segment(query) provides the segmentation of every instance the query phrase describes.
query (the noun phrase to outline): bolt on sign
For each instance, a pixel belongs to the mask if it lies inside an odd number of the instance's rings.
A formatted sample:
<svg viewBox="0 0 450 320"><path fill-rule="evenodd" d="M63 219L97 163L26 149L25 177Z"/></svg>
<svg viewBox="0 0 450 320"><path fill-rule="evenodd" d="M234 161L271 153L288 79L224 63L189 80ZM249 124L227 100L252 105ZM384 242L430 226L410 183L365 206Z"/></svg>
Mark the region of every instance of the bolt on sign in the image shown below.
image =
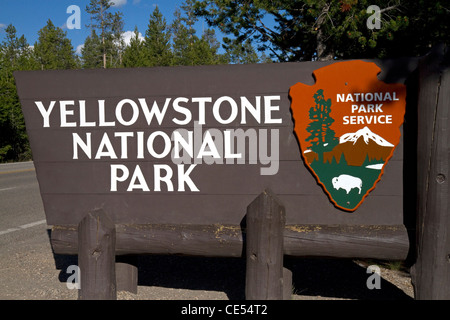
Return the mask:
<svg viewBox="0 0 450 320"><path fill-rule="evenodd" d="M402 154L393 151L400 140L399 126L403 120L405 92L404 85L387 84L377 79L379 68L373 63L304 62L300 63L92 70L36 71L15 72L15 76L47 219L48 225L75 225L93 209L103 209L116 224L149 224L240 225L246 214L247 206L267 187L286 205L287 223L350 224L336 207L353 210L359 205L358 214L350 221L361 225L402 224ZM405 66L387 74L397 82L404 82L412 67L409 61L398 60L395 66ZM307 168L313 171L337 206L327 200L321 188ZM361 207L361 201L379 179L383 171L385 176ZM380 68L388 71L391 65L379 61ZM380 199L384 199L382 212L372 214L380 209ZM314 85L313 72L318 79ZM299 155L299 147L306 165Z"/></svg>
<svg viewBox="0 0 450 320"><path fill-rule="evenodd" d="M406 101L406 87L402 84L387 84L377 78L381 70L375 63L356 60L336 63L313 71L317 82L312 86L299 83L291 87L290 92L296 134L299 140L302 158L330 199L339 208L349 211L355 211L375 187L383 174L385 166L392 156L401 136L400 128L403 123Z"/></svg>

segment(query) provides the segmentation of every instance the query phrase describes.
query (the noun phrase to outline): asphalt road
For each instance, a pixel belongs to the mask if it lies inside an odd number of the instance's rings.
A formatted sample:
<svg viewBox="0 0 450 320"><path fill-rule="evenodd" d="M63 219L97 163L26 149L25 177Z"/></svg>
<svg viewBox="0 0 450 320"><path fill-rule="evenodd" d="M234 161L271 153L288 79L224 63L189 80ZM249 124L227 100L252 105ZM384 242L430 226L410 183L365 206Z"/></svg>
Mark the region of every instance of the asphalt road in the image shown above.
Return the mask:
<svg viewBox="0 0 450 320"><path fill-rule="evenodd" d="M23 162L25 163L0 164L0 235L7 233L12 232L17 228L22 226L26 227L30 223L45 224L45 217L37 182L33 162Z"/></svg>
<svg viewBox="0 0 450 320"><path fill-rule="evenodd" d="M53 255L49 240L50 228L46 223L44 211L33 162L0 164L0 300L74 300L78 298L78 290L68 289L66 282L71 274L67 272L68 267L77 264L77 256ZM245 263L244 259L167 256L150 256L138 256L138 294L118 292L118 299L149 300L239 300L244 299L245 285ZM411 299L412 291L408 275L395 273L382 269L381 290L368 290L366 283L368 276L366 268L350 260L316 259L305 259L289 258L284 263L293 271L293 300L314 300L359 299L364 300L381 299L398 300Z"/></svg>
<svg viewBox="0 0 450 320"><path fill-rule="evenodd" d="M0 299L52 299L55 293L56 285L60 284L58 277L59 272L56 268L49 242L48 231L42 201L40 195L33 162L25 162L23 163L0 164ZM70 298L66 294L63 298Z"/></svg>

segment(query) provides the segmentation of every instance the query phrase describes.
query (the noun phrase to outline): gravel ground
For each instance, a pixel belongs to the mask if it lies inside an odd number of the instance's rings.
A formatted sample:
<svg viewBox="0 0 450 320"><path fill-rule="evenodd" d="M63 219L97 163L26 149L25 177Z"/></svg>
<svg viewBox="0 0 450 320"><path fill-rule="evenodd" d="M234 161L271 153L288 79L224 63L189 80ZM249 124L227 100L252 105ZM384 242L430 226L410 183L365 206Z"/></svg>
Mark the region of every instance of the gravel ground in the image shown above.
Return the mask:
<svg viewBox="0 0 450 320"><path fill-rule="evenodd" d="M139 269L137 294L119 291L118 300L244 300L245 282L245 260L235 258L214 258L171 256L149 256L138 256L137 261ZM76 300L78 296L77 290L69 290L65 284L70 274L66 273L68 266L77 264L77 256L53 255L49 241L49 231L45 225L43 225L0 236L0 300ZM293 300L336 300L341 299L364 300L402 300L413 299L413 290L408 273L386 269L380 262L381 278L380 289L368 289L366 283L369 276L367 272L367 261L360 261L329 259L311 259L287 258L285 264L293 273Z"/></svg>

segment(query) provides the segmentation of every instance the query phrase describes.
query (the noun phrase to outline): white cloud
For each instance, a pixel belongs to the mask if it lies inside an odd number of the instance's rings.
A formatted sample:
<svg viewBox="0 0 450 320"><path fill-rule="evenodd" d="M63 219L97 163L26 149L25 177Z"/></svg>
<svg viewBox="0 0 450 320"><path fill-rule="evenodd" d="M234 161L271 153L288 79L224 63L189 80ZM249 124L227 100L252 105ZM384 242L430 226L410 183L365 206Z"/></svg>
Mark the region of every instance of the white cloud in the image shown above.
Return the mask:
<svg viewBox="0 0 450 320"><path fill-rule="evenodd" d="M140 3L142 1L140 0L133 0L133 4L136 5Z"/></svg>
<svg viewBox="0 0 450 320"><path fill-rule="evenodd" d="M0 23L0 31L2 29L6 29L7 25L2 23Z"/></svg>
<svg viewBox="0 0 450 320"><path fill-rule="evenodd" d="M82 53L81 52L82 48L84 48L84 44L80 44L82 45L78 45L76 49L76 54L81 56Z"/></svg>
<svg viewBox="0 0 450 320"><path fill-rule="evenodd" d="M126 31L122 33L122 38L127 46L129 45L131 40L134 36L134 31ZM142 41L145 39L139 31L138 38Z"/></svg>
<svg viewBox="0 0 450 320"><path fill-rule="evenodd" d="M120 7L124 5L126 5L127 1L128 0L111 0L109 1L112 7Z"/></svg>

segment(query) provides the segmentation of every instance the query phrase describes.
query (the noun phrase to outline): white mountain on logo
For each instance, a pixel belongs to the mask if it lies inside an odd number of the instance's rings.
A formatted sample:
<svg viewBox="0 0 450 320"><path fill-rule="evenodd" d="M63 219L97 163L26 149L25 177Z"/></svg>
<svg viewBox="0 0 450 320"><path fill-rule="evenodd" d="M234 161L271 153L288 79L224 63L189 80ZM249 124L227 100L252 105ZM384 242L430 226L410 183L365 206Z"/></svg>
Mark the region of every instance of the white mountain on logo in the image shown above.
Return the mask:
<svg viewBox="0 0 450 320"><path fill-rule="evenodd" d="M353 144L357 144L356 143L361 137L363 138L365 143L369 144L370 139L371 140L380 146L387 147L394 147L394 145L390 143L386 140L380 136L374 133L373 133L367 126L362 129L361 129L354 133L347 133L341 136L340 139L340 144L347 142L353 142Z"/></svg>
<svg viewBox="0 0 450 320"><path fill-rule="evenodd" d="M331 163L335 160L338 164L343 156L347 164L351 166L362 166L366 160L372 162L370 169L380 169L392 152L394 145L389 142L380 136L372 132L368 127L365 127L353 133L344 133L339 139L339 144L331 151L323 153L323 159L324 163ZM309 149L303 152L309 163L311 163L318 160L318 154ZM379 163L373 163L378 159Z"/></svg>

